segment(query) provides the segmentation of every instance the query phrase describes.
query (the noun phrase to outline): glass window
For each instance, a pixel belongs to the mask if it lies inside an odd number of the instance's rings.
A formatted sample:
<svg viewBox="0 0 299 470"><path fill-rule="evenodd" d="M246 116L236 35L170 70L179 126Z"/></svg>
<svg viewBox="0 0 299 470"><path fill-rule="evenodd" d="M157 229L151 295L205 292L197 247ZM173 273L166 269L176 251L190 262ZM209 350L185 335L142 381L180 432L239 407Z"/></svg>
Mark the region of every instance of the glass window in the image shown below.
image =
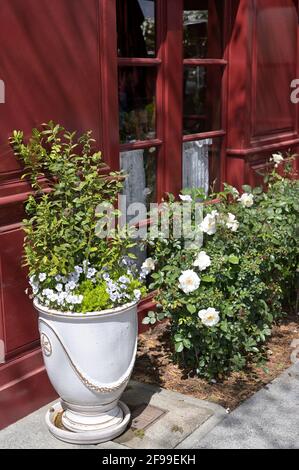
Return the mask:
<svg viewBox="0 0 299 470"><path fill-rule="evenodd" d="M222 58L223 46L223 0L184 0L183 24L184 26L184 58Z"/></svg>
<svg viewBox="0 0 299 470"><path fill-rule="evenodd" d="M223 70L222 66L213 66L208 67L200 66L193 67L191 66L185 66L184 71L184 86L183 91L184 103L183 134L194 134L221 129L221 89Z"/></svg>
<svg viewBox="0 0 299 470"><path fill-rule="evenodd" d="M153 57L156 55L155 22L155 0L117 0L117 22L118 44L118 57L133 57L140 58Z"/></svg>
<svg viewBox="0 0 299 470"><path fill-rule="evenodd" d="M121 67L119 70L119 108L120 140L121 143L131 143L137 140L146 140L155 138L155 97L156 71L155 67Z"/></svg>
<svg viewBox="0 0 299 470"><path fill-rule="evenodd" d="M204 190L206 195L212 187L214 192L220 189L220 154L222 138L214 138L212 139L205 139L188 142L183 142L183 188L199 188Z"/></svg>

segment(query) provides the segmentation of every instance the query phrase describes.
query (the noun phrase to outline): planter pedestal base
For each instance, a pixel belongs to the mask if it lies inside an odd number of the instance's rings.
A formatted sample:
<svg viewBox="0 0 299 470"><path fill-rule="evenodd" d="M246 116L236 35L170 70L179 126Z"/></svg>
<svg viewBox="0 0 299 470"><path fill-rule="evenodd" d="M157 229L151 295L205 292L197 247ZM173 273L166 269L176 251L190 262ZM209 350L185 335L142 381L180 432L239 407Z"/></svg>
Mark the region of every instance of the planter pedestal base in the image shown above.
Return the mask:
<svg viewBox="0 0 299 470"><path fill-rule="evenodd" d="M97 444L109 441L117 437L125 431L130 421L130 412L128 407L123 402L119 401L117 406L106 413L98 414L84 414L69 409L64 410L60 402L55 403L48 411L46 415L46 423L50 432L57 438L63 441L74 444Z"/></svg>

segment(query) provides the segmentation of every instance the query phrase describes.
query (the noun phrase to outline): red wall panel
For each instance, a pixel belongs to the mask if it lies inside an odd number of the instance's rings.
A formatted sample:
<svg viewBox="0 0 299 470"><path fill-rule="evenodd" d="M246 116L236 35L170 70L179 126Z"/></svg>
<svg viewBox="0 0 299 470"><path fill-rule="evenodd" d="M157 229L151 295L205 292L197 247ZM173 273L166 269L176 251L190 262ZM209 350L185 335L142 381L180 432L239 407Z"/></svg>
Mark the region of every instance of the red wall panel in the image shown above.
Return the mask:
<svg viewBox="0 0 299 470"><path fill-rule="evenodd" d="M254 43L252 67L252 138L260 136L271 136L272 134L293 133L297 131L296 120L296 106L290 101L290 84L297 75L297 31L298 25L297 10L293 0L257 0L254 18Z"/></svg>
<svg viewBox="0 0 299 470"><path fill-rule="evenodd" d="M99 90L100 82L99 72L98 9L98 2L94 0L83 1L79 0L10 0L1 0L0 5L0 74L6 88L6 104L0 106L0 175L20 168L7 149L7 139L14 128L22 129L28 134L33 126L51 119L61 123L68 128L81 130L94 129L95 137L99 142L100 132Z"/></svg>
<svg viewBox="0 0 299 470"><path fill-rule="evenodd" d="M229 62L228 67L227 149L226 172L228 182L240 186L245 183L259 184L259 178L255 176L254 168L256 164L260 167L267 162L272 153L291 149L295 152L299 144L298 123L298 105L291 102L291 81L299 76L298 59L298 2L294 0L241 0L232 3L231 28L228 49Z"/></svg>

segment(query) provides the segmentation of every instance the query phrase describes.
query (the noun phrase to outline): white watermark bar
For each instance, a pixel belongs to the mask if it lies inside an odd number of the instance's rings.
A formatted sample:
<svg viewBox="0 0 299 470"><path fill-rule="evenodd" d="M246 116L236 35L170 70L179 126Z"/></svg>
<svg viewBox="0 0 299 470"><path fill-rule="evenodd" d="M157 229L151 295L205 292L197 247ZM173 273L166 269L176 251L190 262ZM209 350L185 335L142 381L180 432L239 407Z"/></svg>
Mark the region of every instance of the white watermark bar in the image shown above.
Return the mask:
<svg viewBox="0 0 299 470"><path fill-rule="evenodd" d="M96 233L97 237L102 239L114 237L117 231L120 236L125 236L130 235L132 239L146 240L155 240L162 237L166 240L171 239L184 239L187 245L192 249L192 242L195 242L197 247L202 245L202 231L198 228L203 219L203 202L196 203L178 202L170 204L165 202L161 203L150 203L149 210L143 203L137 202L127 205L126 196L122 195L119 199L118 209L108 202L98 205L96 211L96 217L99 219L96 227ZM146 219L148 224L143 224Z"/></svg>
<svg viewBox="0 0 299 470"><path fill-rule="evenodd" d="M299 79L293 79L290 86L293 90L290 96L291 102L294 104L298 104L299 102Z"/></svg>
<svg viewBox="0 0 299 470"><path fill-rule="evenodd" d="M0 79L0 104L4 104L5 102L5 85L4 81Z"/></svg>
<svg viewBox="0 0 299 470"><path fill-rule="evenodd" d="M0 340L0 364L5 362L5 352L4 341L2 340Z"/></svg>

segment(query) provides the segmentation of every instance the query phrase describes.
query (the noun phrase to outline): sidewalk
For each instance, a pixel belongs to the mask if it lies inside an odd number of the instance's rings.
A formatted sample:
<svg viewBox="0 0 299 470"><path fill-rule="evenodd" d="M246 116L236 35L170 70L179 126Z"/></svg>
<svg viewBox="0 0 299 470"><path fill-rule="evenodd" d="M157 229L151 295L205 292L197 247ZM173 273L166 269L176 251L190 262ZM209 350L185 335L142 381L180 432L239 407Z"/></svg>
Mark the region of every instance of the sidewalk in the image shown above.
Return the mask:
<svg viewBox="0 0 299 470"><path fill-rule="evenodd" d="M44 449L85 448L124 449L128 448L167 449L206 449L255 449L259 448L266 449L299 449L299 361L276 379L243 403L228 416L221 406L154 386L146 385L131 381L123 397L123 401L129 405L132 411L133 421L130 428L121 436L112 442L91 446L79 446L63 443L51 436L46 427L44 417L50 404L5 429L0 432L0 449L7 448L13 449L22 448Z"/></svg>
<svg viewBox="0 0 299 470"><path fill-rule="evenodd" d="M0 432L0 448L19 449L55 449L96 448L113 449L119 448L126 449L130 448L165 449L176 448L192 434L195 440L199 440L224 418L226 412L221 406L157 387L149 385L145 385L132 381L123 395L122 400L129 405L132 412L133 422L130 428L122 435L112 442L97 445L85 446L67 444L56 439L49 433L45 423L45 414L51 404L44 407L1 431Z"/></svg>
<svg viewBox="0 0 299 470"><path fill-rule="evenodd" d="M299 449L299 362L297 362L276 379L243 403L201 440L187 441L183 444L191 444L191 448L229 449Z"/></svg>

